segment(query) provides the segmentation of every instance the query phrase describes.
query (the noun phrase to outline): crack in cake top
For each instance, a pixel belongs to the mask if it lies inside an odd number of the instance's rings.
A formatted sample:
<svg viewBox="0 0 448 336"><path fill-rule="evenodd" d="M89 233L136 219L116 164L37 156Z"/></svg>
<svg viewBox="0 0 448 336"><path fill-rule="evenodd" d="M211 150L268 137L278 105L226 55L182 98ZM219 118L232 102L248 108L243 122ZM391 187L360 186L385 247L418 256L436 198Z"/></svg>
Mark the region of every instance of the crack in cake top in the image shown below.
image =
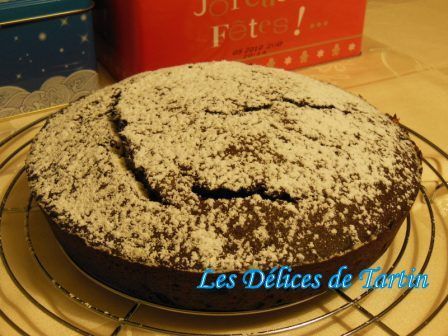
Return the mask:
<svg viewBox="0 0 448 336"><path fill-rule="evenodd" d="M420 173L419 154L404 130L390 117L381 113L362 99L335 87L289 72L231 62L216 62L170 68L136 76L101 92L75 105L50 121L35 142L29 161L30 182L34 191L60 220L61 224L94 246L148 265L170 265L180 269L195 270L211 267L217 270L240 270L253 266L269 267L278 264L298 264L322 261L337 255L341 255L374 239L409 208L415 195ZM57 196L52 185L42 186L42 176L55 174L76 184L76 188L59 188ZM77 182L72 182L81 175L75 168L81 164L88 168ZM43 158L38 156L45 147L53 155ZM63 172L54 161L65 157ZM76 147L64 143L64 136L69 137ZM99 178L98 171L106 172L107 179Z"/></svg>

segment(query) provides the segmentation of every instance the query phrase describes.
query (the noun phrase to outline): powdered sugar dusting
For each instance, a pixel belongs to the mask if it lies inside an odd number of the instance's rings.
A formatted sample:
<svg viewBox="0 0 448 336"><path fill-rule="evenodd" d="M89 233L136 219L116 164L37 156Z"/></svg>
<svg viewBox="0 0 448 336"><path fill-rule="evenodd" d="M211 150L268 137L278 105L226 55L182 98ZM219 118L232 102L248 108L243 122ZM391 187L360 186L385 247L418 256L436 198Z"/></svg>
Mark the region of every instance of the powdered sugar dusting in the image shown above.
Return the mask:
<svg viewBox="0 0 448 336"><path fill-rule="evenodd" d="M148 265L168 265L179 269L196 270L211 267L219 271L240 270L253 266L270 267L277 264L299 264L316 262L340 255L371 241L408 210L414 199L421 172L420 159L414 144L396 122L359 98L327 84L284 71L229 62L217 62L171 68L140 75L90 96L51 119L34 143L28 163L31 187L45 210L52 213L58 223L96 248Z"/></svg>

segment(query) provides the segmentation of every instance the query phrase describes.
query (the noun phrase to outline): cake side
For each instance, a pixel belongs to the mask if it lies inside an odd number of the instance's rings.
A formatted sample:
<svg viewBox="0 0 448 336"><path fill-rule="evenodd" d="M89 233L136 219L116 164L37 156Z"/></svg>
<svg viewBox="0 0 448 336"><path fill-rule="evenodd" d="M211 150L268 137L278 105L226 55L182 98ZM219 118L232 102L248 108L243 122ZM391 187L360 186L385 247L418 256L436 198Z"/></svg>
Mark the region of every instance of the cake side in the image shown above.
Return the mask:
<svg viewBox="0 0 448 336"><path fill-rule="evenodd" d="M265 289L252 290L244 288L241 281L241 273L234 289L200 290L195 287L201 282L202 272L194 271L184 271L162 267L153 267L131 262L94 248L88 245L76 235L69 234L56 224L48 216L51 227L62 247L75 264L90 276L116 290L138 299L167 307L186 310L214 312L230 312L249 311L272 308L309 299L328 290L327 284L330 277L337 272L342 265L348 265L348 272L355 275L372 264L384 253L391 243L400 227L402 220L392 223L389 229L385 231L373 241L343 255L322 262L292 267L291 274L322 274L322 286L316 290L311 288L291 290ZM208 275L208 282L216 282L218 274Z"/></svg>

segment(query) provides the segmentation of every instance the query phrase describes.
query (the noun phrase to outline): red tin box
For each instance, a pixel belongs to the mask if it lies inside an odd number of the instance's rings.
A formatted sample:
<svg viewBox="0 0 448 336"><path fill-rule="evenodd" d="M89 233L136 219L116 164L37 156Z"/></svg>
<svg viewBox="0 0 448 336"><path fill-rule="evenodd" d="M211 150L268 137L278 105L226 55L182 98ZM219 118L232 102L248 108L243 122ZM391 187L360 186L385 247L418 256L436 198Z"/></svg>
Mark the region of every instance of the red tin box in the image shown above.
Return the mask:
<svg viewBox="0 0 448 336"><path fill-rule="evenodd" d="M366 0L175 0L163 1L133 0L97 0L97 29L102 41L99 50L100 59L116 77L121 79L142 71L182 64L214 60L237 60L245 62L292 69L348 57L360 54L366 4Z"/></svg>

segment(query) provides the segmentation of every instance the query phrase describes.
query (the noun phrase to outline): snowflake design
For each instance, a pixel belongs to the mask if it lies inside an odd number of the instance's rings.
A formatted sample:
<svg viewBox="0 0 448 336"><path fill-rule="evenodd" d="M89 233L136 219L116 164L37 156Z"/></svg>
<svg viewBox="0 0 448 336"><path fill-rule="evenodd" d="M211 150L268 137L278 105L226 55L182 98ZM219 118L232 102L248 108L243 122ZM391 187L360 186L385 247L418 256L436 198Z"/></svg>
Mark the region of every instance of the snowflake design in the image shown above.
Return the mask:
<svg viewBox="0 0 448 336"><path fill-rule="evenodd" d="M318 58L322 58L325 54L325 51L322 49L318 50L318 51L316 55Z"/></svg>
<svg viewBox="0 0 448 336"><path fill-rule="evenodd" d="M308 50L307 52L306 50L302 52L300 56L300 62L302 63L306 63L309 59L309 55Z"/></svg>
<svg viewBox="0 0 448 336"><path fill-rule="evenodd" d="M81 43L85 43L89 41L89 37L88 34L85 34L80 36L81 40Z"/></svg>
<svg viewBox="0 0 448 336"><path fill-rule="evenodd" d="M292 62L292 57L290 56L286 57L284 60L284 64L286 65L290 65Z"/></svg>
<svg viewBox="0 0 448 336"><path fill-rule="evenodd" d="M272 58L270 58L267 63L266 65L269 67L275 67L276 63L274 59Z"/></svg>
<svg viewBox="0 0 448 336"><path fill-rule="evenodd" d="M349 52L350 51L354 51L356 48L356 44L354 43L350 43L348 47Z"/></svg>
<svg viewBox="0 0 448 336"><path fill-rule="evenodd" d="M337 43L336 43L333 48L332 51L332 56L338 56L340 53L341 49L339 44Z"/></svg>

